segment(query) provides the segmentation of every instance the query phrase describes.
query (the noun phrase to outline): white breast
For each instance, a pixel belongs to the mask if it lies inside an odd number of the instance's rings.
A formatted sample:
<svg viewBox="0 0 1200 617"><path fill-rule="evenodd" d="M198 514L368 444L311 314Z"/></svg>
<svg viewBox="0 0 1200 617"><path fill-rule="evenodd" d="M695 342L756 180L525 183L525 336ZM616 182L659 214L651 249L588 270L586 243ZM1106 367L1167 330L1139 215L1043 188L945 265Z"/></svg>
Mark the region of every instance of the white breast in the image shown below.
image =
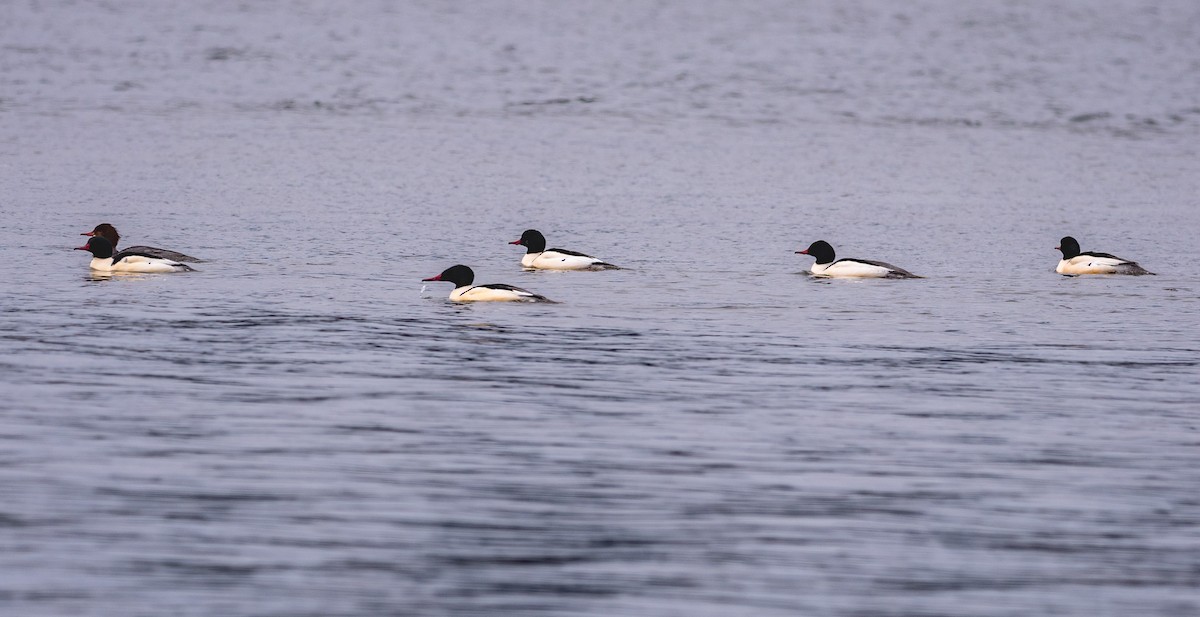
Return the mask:
<svg viewBox="0 0 1200 617"><path fill-rule="evenodd" d="M871 264L854 261L843 260L828 264L813 264L811 271L815 276L847 278L886 278L891 271L887 268Z"/></svg>
<svg viewBox="0 0 1200 617"><path fill-rule="evenodd" d="M598 264L604 264L603 260L594 257L564 254L551 250L538 253L526 253L522 259L522 266L526 268L560 270L573 270L586 269Z"/></svg>

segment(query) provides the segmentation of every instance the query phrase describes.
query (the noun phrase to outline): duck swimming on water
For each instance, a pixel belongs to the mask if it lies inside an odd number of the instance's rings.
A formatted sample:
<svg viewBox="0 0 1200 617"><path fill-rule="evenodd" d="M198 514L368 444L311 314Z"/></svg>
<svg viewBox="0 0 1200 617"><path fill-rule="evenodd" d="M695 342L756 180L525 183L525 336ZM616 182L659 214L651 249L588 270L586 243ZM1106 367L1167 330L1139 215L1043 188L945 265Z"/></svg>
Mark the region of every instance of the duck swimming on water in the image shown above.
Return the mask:
<svg viewBox="0 0 1200 617"><path fill-rule="evenodd" d="M117 253L117 261L119 256L125 253L154 257L179 262L203 262L204 260L192 257L175 251L147 246L134 246ZM102 237L109 241L114 251L117 249L121 236L113 225L106 223L98 224L91 232L85 232L80 235L95 237Z"/></svg>
<svg viewBox="0 0 1200 617"><path fill-rule="evenodd" d="M449 296L449 301L460 302L501 301L514 302L541 302L554 303L550 299L521 288L510 285L500 284L473 285L474 273L472 269L464 265L455 265L435 276L423 279L423 281L442 281L451 282L456 286Z"/></svg>
<svg viewBox="0 0 1200 617"><path fill-rule="evenodd" d="M1079 242L1071 236L1061 238L1059 246L1055 249L1062 251L1062 258L1056 268L1056 272L1066 275L1101 274L1151 275L1155 274L1141 267L1138 263L1120 258L1110 254L1095 252L1081 252Z"/></svg>
<svg viewBox="0 0 1200 617"><path fill-rule="evenodd" d="M518 240L510 242L510 244L526 246L527 250L521 261L523 267L529 269L567 270L607 270L620 268L601 259L570 250L554 248L548 249L545 237L538 230L530 229L524 232Z"/></svg>
<svg viewBox="0 0 1200 617"><path fill-rule="evenodd" d="M815 276L837 278L924 278L896 266L884 262L871 260L846 258L835 260L836 255L832 246L827 241L819 240L812 243L807 249L796 251L796 253L813 256L816 260L810 271Z"/></svg>
<svg viewBox="0 0 1200 617"><path fill-rule="evenodd" d="M190 266L176 261L137 253L127 250L114 255L112 245L105 237L97 236L89 239L85 245L74 249L92 252L93 258L89 265L92 270L103 272L157 273L190 271L194 271Z"/></svg>

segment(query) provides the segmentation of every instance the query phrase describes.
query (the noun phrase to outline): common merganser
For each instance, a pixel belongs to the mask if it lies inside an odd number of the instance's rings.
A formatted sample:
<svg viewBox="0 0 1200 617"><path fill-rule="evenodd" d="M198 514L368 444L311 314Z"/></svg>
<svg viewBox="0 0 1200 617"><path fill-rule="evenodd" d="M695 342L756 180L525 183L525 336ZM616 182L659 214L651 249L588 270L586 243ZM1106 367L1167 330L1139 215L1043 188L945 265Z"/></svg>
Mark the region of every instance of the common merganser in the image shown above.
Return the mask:
<svg viewBox="0 0 1200 617"><path fill-rule="evenodd" d="M529 229L524 232L520 238L509 244L527 246L527 251L520 262L525 269L573 270L598 270L621 269L615 265L585 254L558 248L546 249L546 241L543 235L537 230Z"/></svg>
<svg viewBox="0 0 1200 617"><path fill-rule="evenodd" d="M545 297L521 288L504 284L472 285L474 278L474 273L472 269L464 265L455 265L432 277L423 279L423 281L444 281L451 282L456 286L449 296L449 301L460 302L501 301L536 302L555 302Z"/></svg>
<svg viewBox="0 0 1200 617"><path fill-rule="evenodd" d="M807 249L796 251L797 254L812 255L816 260L810 270L814 276L846 278L923 278L896 266L884 262L860 259L843 258L835 261L835 252L832 246L821 239L811 244Z"/></svg>
<svg viewBox="0 0 1200 617"><path fill-rule="evenodd" d="M85 245L74 250L85 250L91 252L93 256L89 266L94 271L113 272L157 273L169 272L194 271L191 267L177 261L133 253L127 250L114 257L112 244L105 238L100 235L89 239Z"/></svg>
<svg viewBox="0 0 1200 617"><path fill-rule="evenodd" d="M1120 258L1110 254L1093 252L1081 252L1078 241L1071 236L1061 238L1059 246L1055 249L1061 251L1063 256L1056 268L1056 272L1066 275L1101 274L1152 275L1154 274L1141 267L1138 263Z"/></svg>
<svg viewBox="0 0 1200 617"><path fill-rule="evenodd" d="M203 262L204 260L196 258L174 251L154 247L142 246L133 246L117 253L114 259L118 262L124 254L140 255L180 262ZM89 232L82 233L81 235L95 237L103 237L111 243L111 247L115 251L119 243L120 235L114 226L108 223L102 223Z"/></svg>

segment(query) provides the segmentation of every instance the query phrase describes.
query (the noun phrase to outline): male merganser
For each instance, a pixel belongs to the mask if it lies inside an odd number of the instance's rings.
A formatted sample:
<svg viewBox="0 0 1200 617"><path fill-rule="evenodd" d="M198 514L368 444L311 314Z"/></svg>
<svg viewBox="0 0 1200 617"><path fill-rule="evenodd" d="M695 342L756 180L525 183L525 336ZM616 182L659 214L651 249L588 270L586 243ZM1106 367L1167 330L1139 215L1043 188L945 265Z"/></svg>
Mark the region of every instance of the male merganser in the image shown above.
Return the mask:
<svg viewBox="0 0 1200 617"><path fill-rule="evenodd" d="M187 265L173 260L159 258L152 256L132 253L128 250L122 252L114 257L111 243L105 237L97 236L89 239L86 245L74 249L92 252L93 258L90 263L90 268L97 271L108 272L152 273L190 271L194 270Z"/></svg>
<svg viewBox="0 0 1200 617"><path fill-rule="evenodd" d="M1081 252L1078 241L1071 236L1061 238L1059 246L1055 249L1061 251L1063 256L1056 268L1056 272L1066 275L1101 274L1154 275L1148 271L1141 267L1138 263L1120 258L1110 254L1093 252Z"/></svg>
<svg viewBox="0 0 1200 617"><path fill-rule="evenodd" d="M525 231L519 239L509 244L527 246L527 251L520 262L525 269L575 270L598 270L621 269L617 266L606 262L598 258L576 252L558 248L546 249L546 241L544 237L539 231L531 229Z"/></svg>
<svg viewBox="0 0 1200 617"><path fill-rule="evenodd" d="M203 262L204 260L196 258L171 250L145 246L134 246L117 253L115 260L119 261L122 255L126 253L147 256L179 262ZM102 223L89 232L82 233L81 235L94 237L99 236L108 240L115 251L119 243L120 235L112 224Z"/></svg>
<svg viewBox="0 0 1200 617"><path fill-rule="evenodd" d="M835 252L832 246L822 239L811 244L807 249L796 251L797 254L811 255L816 259L811 269L812 275L824 277L866 278L923 278L896 266L884 262L860 259L843 258L835 261Z"/></svg>
<svg viewBox="0 0 1200 617"><path fill-rule="evenodd" d="M423 279L423 281L445 281L454 283L455 289L449 294L449 300L456 302L500 301L543 302L555 302L545 297L521 288L504 284L472 285L474 278L474 273L471 268L464 265L455 265L432 277Z"/></svg>

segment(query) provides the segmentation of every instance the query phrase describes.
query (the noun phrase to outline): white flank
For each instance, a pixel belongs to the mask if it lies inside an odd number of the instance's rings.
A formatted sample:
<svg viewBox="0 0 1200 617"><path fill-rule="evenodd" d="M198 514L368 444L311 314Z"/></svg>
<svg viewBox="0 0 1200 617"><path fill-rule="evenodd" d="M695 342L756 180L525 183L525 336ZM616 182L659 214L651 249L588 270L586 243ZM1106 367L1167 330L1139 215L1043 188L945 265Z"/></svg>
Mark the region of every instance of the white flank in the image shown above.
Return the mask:
<svg viewBox="0 0 1200 617"><path fill-rule="evenodd" d="M570 270L579 270L591 268L597 264L604 264L603 260L594 257L571 255L550 250L539 253L526 253L522 258L521 263L523 267L531 269Z"/></svg>
<svg viewBox="0 0 1200 617"><path fill-rule="evenodd" d="M524 290L495 289L483 286L463 286L455 289L450 293L449 300L456 302L516 301L529 301L534 298L534 294Z"/></svg>
<svg viewBox="0 0 1200 617"><path fill-rule="evenodd" d="M887 268L855 261L837 261L831 264L813 264L811 271L815 276L842 278L883 278L888 276L891 271Z"/></svg>
<svg viewBox="0 0 1200 617"><path fill-rule="evenodd" d="M1129 263L1125 260L1083 255L1079 255L1068 260L1061 260L1056 268L1056 272L1063 274L1077 275L1082 274L1110 274L1121 273L1125 270L1121 267Z"/></svg>
<svg viewBox="0 0 1200 617"><path fill-rule="evenodd" d="M90 268L97 271L112 272L157 273L173 272L185 269L184 265L171 260L145 257L141 256L128 256L115 264L112 262L112 258L93 258L90 263Z"/></svg>

